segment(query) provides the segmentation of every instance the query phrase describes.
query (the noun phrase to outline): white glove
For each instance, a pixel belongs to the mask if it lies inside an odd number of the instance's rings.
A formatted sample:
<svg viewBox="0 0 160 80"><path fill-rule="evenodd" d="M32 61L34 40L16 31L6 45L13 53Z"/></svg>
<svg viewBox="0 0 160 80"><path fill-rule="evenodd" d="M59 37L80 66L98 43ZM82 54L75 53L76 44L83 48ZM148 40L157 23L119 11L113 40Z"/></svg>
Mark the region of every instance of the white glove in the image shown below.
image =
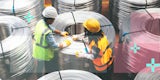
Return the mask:
<svg viewBox="0 0 160 80"><path fill-rule="evenodd" d="M75 54L76 57L83 58L87 58L92 60L94 58L93 54L83 53L85 52L80 51L76 51Z"/></svg>
<svg viewBox="0 0 160 80"><path fill-rule="evenodd" d="M84 37L84 33L80 33L82 34L72 35L72 39L76 41L77 40L82 40Z"/></svg>
<svg viewBox="0 0 160 80"><path fill-rule="evenodd" d="M78 40L78 36L76 35L72 35L72 39L75 41Z"/></svg>

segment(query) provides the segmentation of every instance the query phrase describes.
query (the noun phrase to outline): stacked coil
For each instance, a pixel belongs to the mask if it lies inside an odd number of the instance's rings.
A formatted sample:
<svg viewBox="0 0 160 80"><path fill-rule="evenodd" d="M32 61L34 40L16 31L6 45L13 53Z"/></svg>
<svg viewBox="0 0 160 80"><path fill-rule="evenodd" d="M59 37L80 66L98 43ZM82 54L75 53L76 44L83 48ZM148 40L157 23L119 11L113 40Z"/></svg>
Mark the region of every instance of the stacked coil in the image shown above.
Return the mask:
<svg viewBox="0 0 160 80"><path fill-rule="evenodd" d="M117 58L117 62L115 59L115 66L119 66L120 67L114 69L119 69L116 71L123 72L131 72L136 73L140 71L141 69L145 68L147 63L150 63L152 58L153 58L158 62L160 62L159 58L160 56L160 26L160 8L150 8L148 9L144 9L133 12L128 16L125 19L125 20L122 25L121 38L120 38L123 43L124 44L120 44L119 50L116 56Z"/></svg>
<svg viewBox="0 0 160 80"><path fill-rule="evenodd" d="M151 68L146 68L142 70L136 75L136 76L134 80L160 80L160 68L156 68L155 71L156 72L151 72Z"/></svg>
<svg viewBox="0 0 160 80"><path fill-rule="evenodd" d="M111 12L110 16L112 16L111 19L112 22L116 29L117 32L118 30L122 28L120 26L124 20L124 18L130 14L132 12L136 10L150 8L156 8L160 7L160 1L158 0L109 0L111 1L110 5L111 5L110 9L111 7L110 12Z"/></svg>
<svg viewBox="0 0 160 80"><path fill-rule="evenodd" d="M61 14L58 16L57 17L54 23L53 22L53 26L62 31L67 31L71 34L70 35L83 33L84 32L84 28L83 28L82 24L85 20L89 18L93 18L97 19L100 23L101 24L101 28L107 37L109 41L109 43L112 43L112 45L111 47L113 48L115 37L115 31L113 26L112 25L112 24L107 18L100 14L95 12L87 11L77 11L73 12L69 12ZM90 66L85 63L86 62L90 63L90 60L86 59L80 59L75 57L75 52L78 50L84 51L85 47L83 43L83 42L72 41L71 45L68 47L61 50L61 53L64 53L62 54L60 54L60 59L61 69L77 69L90 71ZM57 37L55 37L57 41L58 42L62 41L67 38L60 38L58 35ZM69 36L68 39L70 39L71 41L71 39Z"/></svg>
<svg viewBox="0 0 160 80"><path fill-rule="evenodd" d="M91 11L100 12L101 4L100 6L101 2L100 1L102 0L54 0L54 6L58 11L58 13L61 13L75 11L80 10L87 11Z"/></svg>
<svg viewBox="0 0 160 80"><path fill-rule="evenodd" d="M63 71L58 71L50 73L44 76L43 76L37 80L103 80L101 79L97 76L89 72L80 70L61 70Z"/></svg>
<svg viewBox="0 0 160 80"><path fill-rule="evenodd" d="M9 74L9 78L12 80L23 80L19 78L25 78L23 77L25 76L21 77L23 74L32 73L34 65L33 62L35 61L32 58L32 41L31 32L26 22L21 19L17 17L11 16L0 16L0 49L0 61L4 61L5 65L7 65L9 69L7 70Z"/></svg>
<svg viewBox="0 0 160 80"><path fill-rule="evenodd" d="M26 21L29 25L29 28L30 26L32 31L33 31L35 26L38 20L39 21L41 18L41 13L44 7L43 4L43 0L1 0L0 3L0 5L3 5L1 6L0 7L0 13L1 17L3 14L8 15L12 15L17 16ZM1 14L2 12L2 15Z"/></svg>

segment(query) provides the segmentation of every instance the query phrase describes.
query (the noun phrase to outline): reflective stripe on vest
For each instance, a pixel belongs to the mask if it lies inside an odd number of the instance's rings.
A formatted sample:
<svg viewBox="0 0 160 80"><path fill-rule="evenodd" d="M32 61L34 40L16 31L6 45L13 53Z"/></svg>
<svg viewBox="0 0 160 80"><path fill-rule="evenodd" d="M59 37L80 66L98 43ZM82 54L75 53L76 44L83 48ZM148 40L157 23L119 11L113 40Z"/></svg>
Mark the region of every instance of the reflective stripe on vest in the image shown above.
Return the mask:
<svg viewBox="0 0 160 80"><path fill-rule="evenodd" d="M103 71L106 70L113 63L113 58L112 58L112 55L109 57L109 60L106 63L103 63L101 62L101 59L104 59L102 57L104 55L102 51L101 52L99 52L98 57L94 59L92 61L96 70L98 71ZM91 43L90 43L90 49L92 49L92 46L95 46L96 45L94 41L91 41ZM109 54L109 53L112 53L112 51L110 47L109 49L106 50L104 53L106 53L107 52ZM103 39L102 40L105 40L105 38L107 39L106 37L103 37ZM103 41L101 41L102 43L101 44L103 44ZM108 45L108 43L106 43ZM105 48L106 46L104 46ZM100 45L100 42L99 42ZM108 41L108 40L107 41ZM104 44L105 45L105 44ZM104 49L104 48L103 48ZM107 58L107 57L106 58Z"/></svg>
<svg viewBox="0 0 160 80"><path fill-rule="evenodd" d="M112 56L109 61L106 63L102 65L100 65L100 66L95 64L96 67L104 67L104 66L109 64L113 59Z"/></svg>
<svg viewBox="0 0 160 80"><path fill-rule="evenodd" d="M101 59L103 55L100 57L101 56L98 57L93 60L92 59L95 69L98 71L103 71L107 69L113 62L113 57L111 57L110 56L109 61L104 64L101 63ZM100 55L100 53L98 54Z"/></svg>
<svg viewBox="0 0 160 80"><path fill-rule="evenodd" d="M43 40L44 35L48 30L49 32L49 29L45 29L43 33L42 34L40 41L40 43L36 43L36 45L41 47L44 48L49 48L49 46L43 46L43 42L44 38Z"/></svg>
<svg viewBox="0 0 160 80"><path fill-rule="evenodd" d="M52 32L48 27L43 20L42 20L38 22L35 29L35 33L33 34L35 34L34 39L35 37L35 41L33 47L33 55L32 56L36 59L48 61L52 59L53 59L54 55L53 53L55 52L49 47L49 46L46 40L46 35L50 33L52 33Z"/></svg>

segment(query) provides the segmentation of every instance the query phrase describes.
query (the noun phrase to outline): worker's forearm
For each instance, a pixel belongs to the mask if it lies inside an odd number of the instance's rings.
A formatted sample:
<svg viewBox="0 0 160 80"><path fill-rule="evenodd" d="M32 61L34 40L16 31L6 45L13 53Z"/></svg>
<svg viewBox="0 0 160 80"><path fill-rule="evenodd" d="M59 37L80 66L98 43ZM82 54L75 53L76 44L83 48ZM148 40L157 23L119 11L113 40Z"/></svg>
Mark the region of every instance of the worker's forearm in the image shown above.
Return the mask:
<svg viewBox="0 0 160 80"><path fill-rule="evenodd" d="M57 30L54 30L54 33L59 34L61 34L61 31Z"/></svg>
<svg viewBox="0 0 160 80"><path fill-rule="evenodd" d="M48 34L46 37L46 40L50 47L51 46L52 48L56 48L60 46L59 45L58 42L57 44L52 34Z"/></svg>

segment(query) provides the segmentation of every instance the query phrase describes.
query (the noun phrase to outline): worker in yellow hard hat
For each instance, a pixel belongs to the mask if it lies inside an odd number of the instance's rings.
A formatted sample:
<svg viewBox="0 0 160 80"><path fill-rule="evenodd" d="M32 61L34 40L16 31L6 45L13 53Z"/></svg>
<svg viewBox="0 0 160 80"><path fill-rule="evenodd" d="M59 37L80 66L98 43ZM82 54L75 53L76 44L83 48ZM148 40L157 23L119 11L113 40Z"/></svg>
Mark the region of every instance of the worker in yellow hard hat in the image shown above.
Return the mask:
<svg viewBox="0 0 160 80"><path fill-rule="evenodd" d="M110 79L111 77L111 73L108 72L112 72L112 70L108 71L107 71L110 67L111 66L113 61L112 54L112 49L109 47L110 45L107 38L104 34L104 33L101 29L100 24L98 20L94 18L91 18L87 19L87 20L83 22L83 26L85 29L84 34L86 38L87 36L88 40L88 42L84 41L86 46L88 46L88 51L76 51L75 53L77 57L86 58L90 59L90 61L91 59L94 65L94 67L97 72L95 72L95 74L102 78L104 80L112 80ZM82 36L83 35L79 36L77 36L73 35L73 40L81 39L83 40L82 38L78 38ZM89 43L88 45L86 44ZM107 78L104 78L105 77Z"/></svg>
<svg viewBox="0 0 160 80"><path fill-rule="evenodd" d="M54 35L58 34L64 36L65 36L69 33L65 32L62 32L56 29L52 26L51 25L54 21L57 15L58 15L56 9L54 7L50 6L44 9L42 13L43 19L40 20L36 25L35 31L34 34L34 41L35 39L33 46L33 58L35 58L38 62L37 69L37 73L40 73L40 75L38 77L42 76L42 72L48 73L58 70L57 61L54 59L57 57L54 57L54 53L55 53L54 49L57 48L64 48L70 45L71 44L70 40L64 40L63 42L59 43L56 42L54 38Z"/></svg>

